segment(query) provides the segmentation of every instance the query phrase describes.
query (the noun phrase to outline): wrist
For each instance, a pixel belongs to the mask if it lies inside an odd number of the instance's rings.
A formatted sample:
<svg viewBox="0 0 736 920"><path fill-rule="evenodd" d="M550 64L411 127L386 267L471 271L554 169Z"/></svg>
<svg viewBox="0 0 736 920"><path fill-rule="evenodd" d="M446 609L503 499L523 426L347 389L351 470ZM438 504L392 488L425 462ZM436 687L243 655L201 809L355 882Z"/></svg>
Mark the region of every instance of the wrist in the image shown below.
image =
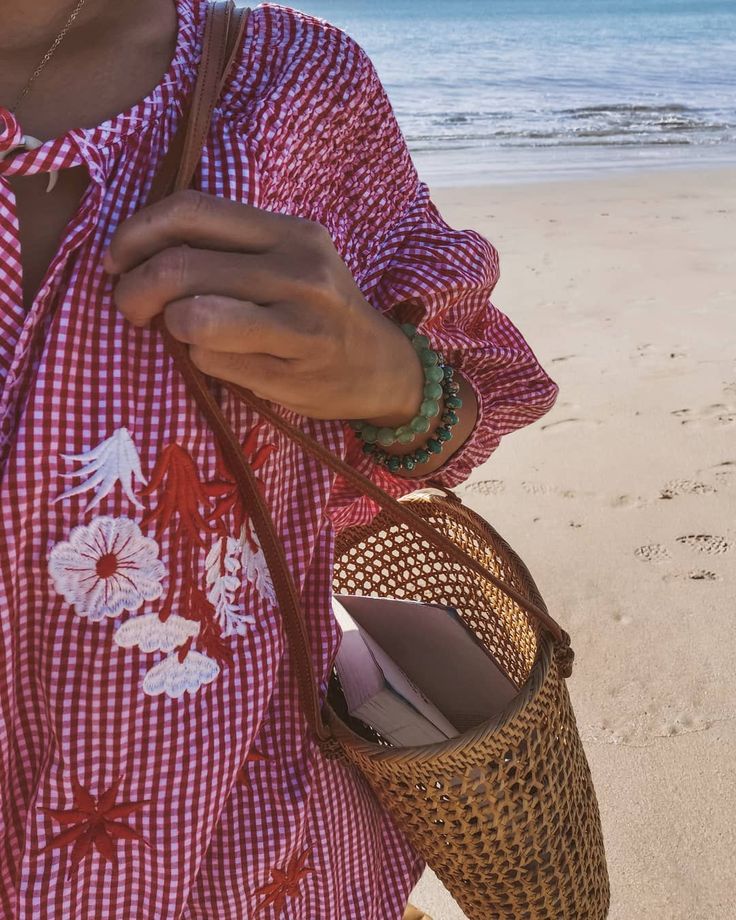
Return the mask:
<svg viewBox="0 0 736 920"><path fill-rule="evenodd" d="M386 397L383 404L388 410L382 415L364 419L364 421L379 428L384 427L396 428L409 423L418 413L424 397L425 376L420 357L407 336L397 328L398 340L401 347L401 353L397 355L392 364L395 373L386 389Z"/></svg>

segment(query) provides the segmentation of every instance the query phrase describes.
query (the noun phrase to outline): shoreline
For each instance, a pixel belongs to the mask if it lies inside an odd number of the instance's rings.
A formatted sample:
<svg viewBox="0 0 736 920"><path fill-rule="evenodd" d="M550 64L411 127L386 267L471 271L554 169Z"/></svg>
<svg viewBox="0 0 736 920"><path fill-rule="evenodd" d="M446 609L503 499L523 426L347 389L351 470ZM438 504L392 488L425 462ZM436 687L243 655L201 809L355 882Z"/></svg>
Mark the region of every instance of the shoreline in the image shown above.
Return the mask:
<svg viewBox="0 0 736 920"><path fill-rule="evenodd" d="M412 150L411 155L421 179L434 188L463 188L483 186L521 185L579 181L664 172L696 172L736 168L736 146L718 145L711 148L683 149L665 156L654 154L651 148L642 148L638 157L632 157L630 151L618 153L603 148L579 149L574 154L571 148L520 149L512 156L508 151L487 148L467 149Z"/></svg>

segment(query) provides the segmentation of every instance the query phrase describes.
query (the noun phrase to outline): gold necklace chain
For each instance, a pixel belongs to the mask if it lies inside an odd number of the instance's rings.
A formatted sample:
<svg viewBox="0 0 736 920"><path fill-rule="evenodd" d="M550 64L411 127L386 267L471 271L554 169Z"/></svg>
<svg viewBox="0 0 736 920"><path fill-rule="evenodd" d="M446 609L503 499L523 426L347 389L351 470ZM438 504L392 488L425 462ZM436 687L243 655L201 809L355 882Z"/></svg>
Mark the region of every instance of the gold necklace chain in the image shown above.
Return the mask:
<svg viewBox="0 0 736 920"><path fill-rule="evenodd" d="M50 59L53 54L81 10L86 0L78 0L76 5L63 28L44 55L36 69L18 95L10 111L14 114L20 103L29 91L32 85Z"/></svg>

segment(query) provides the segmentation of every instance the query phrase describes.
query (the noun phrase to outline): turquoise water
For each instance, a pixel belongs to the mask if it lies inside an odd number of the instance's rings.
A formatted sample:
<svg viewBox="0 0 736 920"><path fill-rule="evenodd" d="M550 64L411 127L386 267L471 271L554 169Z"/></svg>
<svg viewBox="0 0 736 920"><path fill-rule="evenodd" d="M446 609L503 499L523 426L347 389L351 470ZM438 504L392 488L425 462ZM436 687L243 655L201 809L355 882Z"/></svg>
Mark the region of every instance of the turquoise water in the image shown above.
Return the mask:
<svg viewBox="0 0 736 920"><path fill-rule="evenodd" d="M386 88L417 165L428 178L441 182L504 181L649 166L736 162L736 0L396 0L312 0L299 8L336 24L350 33L369 53Z"/></svg>

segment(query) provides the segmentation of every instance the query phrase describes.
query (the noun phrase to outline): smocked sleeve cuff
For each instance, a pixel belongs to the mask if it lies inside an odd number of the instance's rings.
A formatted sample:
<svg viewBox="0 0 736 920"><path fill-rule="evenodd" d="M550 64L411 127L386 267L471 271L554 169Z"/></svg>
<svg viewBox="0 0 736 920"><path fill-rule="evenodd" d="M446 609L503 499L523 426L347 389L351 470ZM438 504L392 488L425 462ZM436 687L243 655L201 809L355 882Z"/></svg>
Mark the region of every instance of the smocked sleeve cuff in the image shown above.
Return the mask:
<svg viewBox="0 0 736 920"><path fill-rule="evenodd" d="M429 338L432 347L441 351L446 361L465 377L476 395L478 414L473 430L440 467L423 477L407 477L391 472L362 452L362 442L346 421L347 461L395 498L435 481L451 488L465 481L473 470L488 460L505 434L536 421L553 406L559 389L541 366L527 341L513 322L491 302L491 293L499 276L497 251L485 237L473 230L457 230L449 226L432 202L426 183L418 182L413 200L402 217L374 250L370 264L357 280L365 297L374 307L399 322L411 322ZM370 522L380 506L337 476L326 512L336 529Z"/></svg>

